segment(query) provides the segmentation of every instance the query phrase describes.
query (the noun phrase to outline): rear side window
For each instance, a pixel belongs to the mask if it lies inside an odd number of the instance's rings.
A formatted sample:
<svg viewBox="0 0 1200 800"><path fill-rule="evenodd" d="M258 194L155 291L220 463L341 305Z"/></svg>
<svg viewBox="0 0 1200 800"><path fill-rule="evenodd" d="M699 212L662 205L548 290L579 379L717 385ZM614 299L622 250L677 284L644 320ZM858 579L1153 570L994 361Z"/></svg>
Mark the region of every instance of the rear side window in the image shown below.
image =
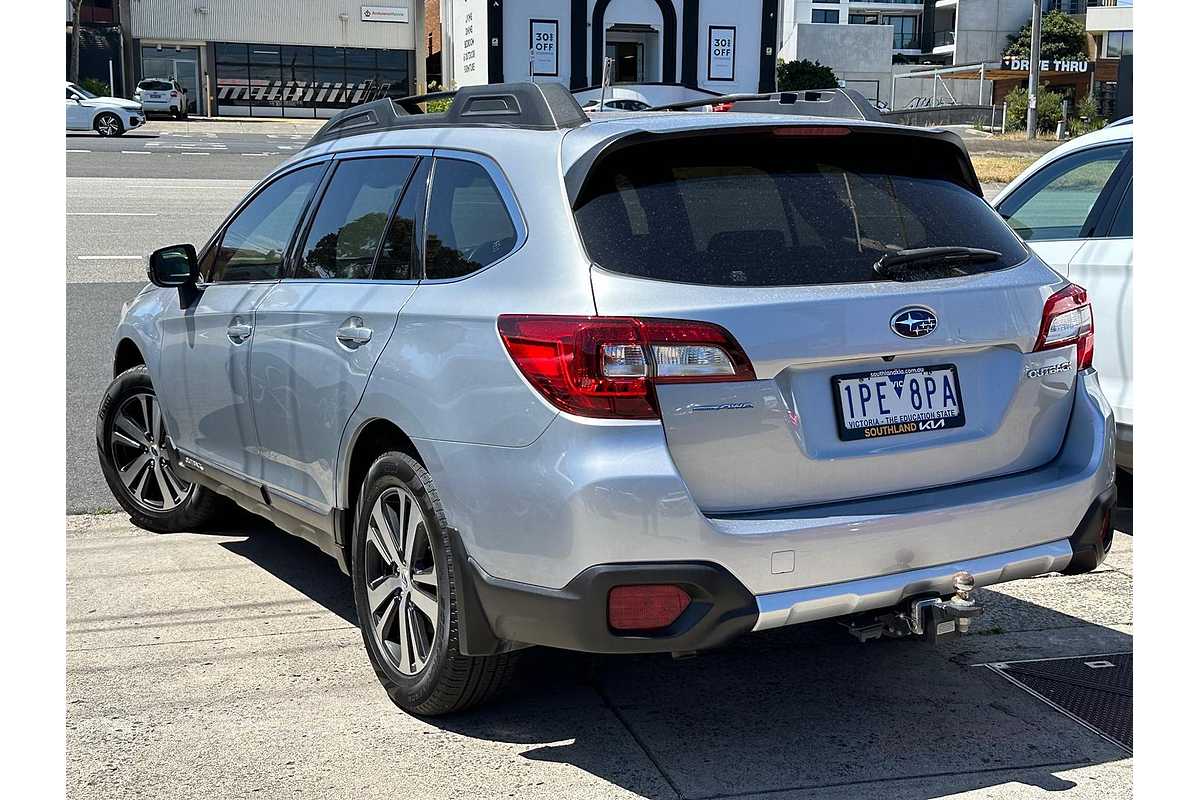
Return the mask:
<svg viewBox="0 0 1200 800"><path fill-rule="evenodd" d="M612 271L658 280L723 286L775 286L850 283L882 280L871 267L885 254L903 249L948 246L987 248L1002 253L996 261L961 266L960 272L970 274L1013 266L1028 257L1021 243L979 196L963 186L961 168L946 144L910 137L857 132L846 135L802 137L757 132L701 136L630 146L600 161L592 170L576 203L576 220L584 243L594 263Z"/></svg>
<svg viewBox="0 0 1200 800"><path fill-rule="evenodd" d="M1052 162L1030 178L1004 200L999 207L1000 212L1018 234L1027 241L1080 239L1091 235L1097 204L1102 192L1129 149L1129 144L1116 144L1079 151Z"/></svg>
<svg viewBox="0 0 1200 800"><path fill-rule="evenodd" d="M440 158L436 160L428 205L426 231L425 277L429 279L444 279L461 277L490 265L509 253L516 246L516 228L502 196L486 170L477 163L463 160Z"/></svg>
<svg viewBox="0 0 1200 800"><path fill-rule="evenodd" d="M208 280L214 282L274 280L279 278L284 255L309 198L324 172L326 164L318 164L299 169L282 176L258 193L228 224L216 253Z"/></svg>
<svg viewBox="0 0 1200 800"><path fill-rule="evenodd" d="M295 276L301 278L364 279L370 277L373 263L391 212L412 171L415 160L411 156L351 159L340 162L324 193L307 235Z"/></svg>

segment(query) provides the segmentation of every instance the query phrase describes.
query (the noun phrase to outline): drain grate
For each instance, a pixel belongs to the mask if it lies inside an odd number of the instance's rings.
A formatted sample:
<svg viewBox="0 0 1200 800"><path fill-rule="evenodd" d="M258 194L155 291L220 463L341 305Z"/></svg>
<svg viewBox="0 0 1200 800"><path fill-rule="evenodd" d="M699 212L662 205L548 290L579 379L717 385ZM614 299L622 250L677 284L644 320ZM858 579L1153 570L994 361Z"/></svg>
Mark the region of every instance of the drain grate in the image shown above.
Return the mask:
<svg viewBox="0 0 1200 800"><path fill-rule="evenodd" d="M1132 753L1132 653L1023 661L1001 662L987 665L994 671L1108 740Z"/></svg>

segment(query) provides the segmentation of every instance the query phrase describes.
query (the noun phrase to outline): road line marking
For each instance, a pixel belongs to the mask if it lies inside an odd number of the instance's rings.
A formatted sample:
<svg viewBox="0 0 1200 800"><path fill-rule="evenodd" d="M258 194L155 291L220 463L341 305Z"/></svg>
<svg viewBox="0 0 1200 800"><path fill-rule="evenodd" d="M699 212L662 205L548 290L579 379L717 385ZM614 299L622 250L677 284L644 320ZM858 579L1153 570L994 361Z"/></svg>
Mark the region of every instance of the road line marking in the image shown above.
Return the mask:
<svg viewBox="0 0 1200 800"><path fill-rule="evenodd" d="M77 256L78 260L142 260L142 256L132 255L91 255L87 256Z"/></svg>
<svg viewBox="0 0 1200 800"><path fill-rule="evenodd" d="M67 212L66 216L122 216L151 217L158 216L157 212Z"/></svg>
<svg viewBox="0 0 1200 800"><path fill-rule="evenodd" d="M271 155L267 153L242 153L241 156L252 157L261 157Z"/></svg>
<svg viewBox="0 0 1200 800"><path fill-rule="evenodd" d="M296 149L296 146L290 145L276 145L277 149L287 150L291 150Z"/></svg>
<svg viewBox="0 0 1200 800"><path fill-rule="evenodd" d="M94 152L86 149L66 149L66 153L83 153Z"/></svg>
<svg viewBox="0 0 1200 800"><path fill-rule="evenodd" d="M211 155L207 152L184 151L180 155L205 156Z"/></svg>
<svg viewBox="0 0 1200 800"><path fill-rule="evenodd" d="M123 154L150 154L149 151L141 150L121 150L120 152Z"/></svg>

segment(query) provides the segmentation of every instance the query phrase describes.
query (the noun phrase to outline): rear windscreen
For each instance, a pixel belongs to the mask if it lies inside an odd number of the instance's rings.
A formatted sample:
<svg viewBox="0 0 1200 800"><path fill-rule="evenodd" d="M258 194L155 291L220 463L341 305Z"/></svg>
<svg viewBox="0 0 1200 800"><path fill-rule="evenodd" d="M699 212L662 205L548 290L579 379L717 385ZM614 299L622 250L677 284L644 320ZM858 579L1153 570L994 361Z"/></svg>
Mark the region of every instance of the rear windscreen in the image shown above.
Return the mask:
<svg viewBox="0 0 1200 800"><path fill-rule="evenodd" d="M153 80L145 80L139 83L139 88L144 90L159 91L171 90L171 84L163 81Z"/></svg>
<svg viewBox="0 0 1200 800"><path fill-rule="evenodd" d="M857 132L831 136L792 136L756 132L676 138L626 147L599 161L590 172L576 203L576 221L591 260L607 270L656 280L727 286L772 286L850 283L882 280L872 265L887 253L916 248L960 246L999 251L996 261L957 265L955 274L972 274L1015 266L1028 256L1023 245L981 197L966 188L954 145L913 136Z"/></svg>

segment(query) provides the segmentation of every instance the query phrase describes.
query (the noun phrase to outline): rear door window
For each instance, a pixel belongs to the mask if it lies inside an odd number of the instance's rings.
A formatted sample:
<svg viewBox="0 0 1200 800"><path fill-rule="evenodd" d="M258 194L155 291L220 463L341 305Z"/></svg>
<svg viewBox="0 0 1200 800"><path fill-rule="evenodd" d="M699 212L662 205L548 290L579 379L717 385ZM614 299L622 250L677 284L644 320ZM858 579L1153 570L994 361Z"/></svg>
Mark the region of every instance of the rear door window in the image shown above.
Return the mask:
<svg viewBox="0 0 1200 800"><path fill-rule="evenodd" d="M370 277L377 251L392 212L417 159L411 157L349 158L339 163L323 195L307 234L295 273L296 278L365 279Z"/></svg>
<svg viewBox="0 0 1200 800"><path fill-rule="evenodd" d="M435 163L427 214L426 229L425 278L430 279L448 279L461 277L488 266L508 254L516 246L517 229L499 190L483 166L475 162L449 158L438 158Z"/></svg>
<svg viewBox="0 0 1200 800"><path fill-rule="evenodd" d="M1032 176L1000 204L999 211L1017 233L1027 241L1068 240L1089 237L1095 222L1098 201L1117 168L1129 150L1129 143L1123 143L1087 149L1071 154L1050 163Z"/></svg>
<svg viewBox="0 0 1200 800"><path fill-rule="evenodd" d="M965 186L959 162L949 161L948 144L902 136L864 133L809 137L782 136L768 132L701 136L630 146L594 166L575 205L579 231L592 260L604 269L656 280L726 286L773 286L851 283L882 280L872 267L885 254L904 249L947 246L986 248L1001 253L996 261L962 265L956 274L970 274L1012 266L1026 259L1027 250L984 201Z"/></svg>

